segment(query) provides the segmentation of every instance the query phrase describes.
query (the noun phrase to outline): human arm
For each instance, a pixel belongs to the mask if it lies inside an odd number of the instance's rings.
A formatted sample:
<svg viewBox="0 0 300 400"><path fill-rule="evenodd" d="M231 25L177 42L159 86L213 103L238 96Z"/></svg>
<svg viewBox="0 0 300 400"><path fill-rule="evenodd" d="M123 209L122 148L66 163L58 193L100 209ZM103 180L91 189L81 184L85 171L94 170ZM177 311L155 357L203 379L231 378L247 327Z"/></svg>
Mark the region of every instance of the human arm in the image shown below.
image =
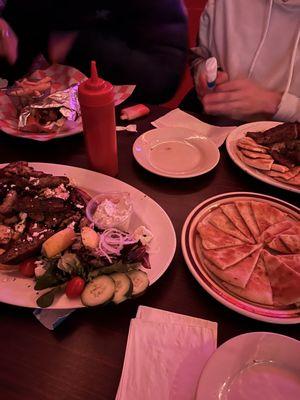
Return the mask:
<svg viewBox="0 0 300 400"><path fill-rule="evenodd" d="M0 57L6 59L9 64L12 65L16 62L18 54L18 39L16 35L12 29L9 25L4 19L0 18Z"/></svg>
<svg viewBox="0 0 300 400"><path fill-rule="evenodd" d="M100 75L114 84L136 84L135 97L142 101L160 103L170 99L180 82L186 62L187 40L187 23L186 16L180 1L168 0L154 0L150 2L132 0L125 2L120 2L108 17L108 23L100 21L98 25L89 29L81 30L76 39L73 46L66 58L67 63L76 67L88 74L90 59L96 59Z"/></svg>

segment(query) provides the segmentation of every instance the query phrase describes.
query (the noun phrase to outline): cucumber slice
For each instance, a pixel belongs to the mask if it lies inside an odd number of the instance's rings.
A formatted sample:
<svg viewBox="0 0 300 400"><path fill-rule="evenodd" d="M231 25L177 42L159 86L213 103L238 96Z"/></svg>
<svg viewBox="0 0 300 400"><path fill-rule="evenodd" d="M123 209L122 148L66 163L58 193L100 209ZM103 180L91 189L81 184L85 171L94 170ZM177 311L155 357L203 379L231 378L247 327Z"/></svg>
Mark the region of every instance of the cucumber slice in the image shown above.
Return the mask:
<svg viewBox="0 0 300 400"><path fill-rule="evenodd" d="M133 284L130 278L124 273L117 273L117 272L110 275L108 276L114 280L115 284L115 289L114 296L112 301L116 304L118 304L124 301L131 296L133 289Z"/></svg>
<svg viewBox="0 0 300 400"><path fill-rule="evenodd" d="M113 279L106 275L102 275L97 277L92 281L86 285L81 295L81 299L82 303L86 306L95 306L104 304L112 300L114 296L115 288L115 283Z"/></svg>
<svg viewBox="0 0 300 400"><path fill-rule="evenodd" d="M149 285L149 280L147 275L145 272L138 270L132 270L127 273L133 284L133 289L132 296L137 296L145 292L145 291Z"/></svg>

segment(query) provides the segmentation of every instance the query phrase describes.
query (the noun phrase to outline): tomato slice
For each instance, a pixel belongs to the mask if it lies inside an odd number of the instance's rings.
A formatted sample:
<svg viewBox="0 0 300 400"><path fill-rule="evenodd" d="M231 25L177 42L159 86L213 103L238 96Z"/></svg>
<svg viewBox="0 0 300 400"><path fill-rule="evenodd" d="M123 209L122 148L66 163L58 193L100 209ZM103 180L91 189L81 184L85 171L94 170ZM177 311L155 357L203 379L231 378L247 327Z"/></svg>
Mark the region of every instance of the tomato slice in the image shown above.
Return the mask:
<svg viewBox="0 0 300 400"><path fill-rule="evenodd" d="M36 263L36 259L35 258L31 258L24 261L19 264L19 270L22 275L26 277L33 277L36 266L35 261Z"/></svg>
<svg viewBox="0 0 300 400"><path fill-rule="evenodd" d="M75 298L80 296L85 286L85 282L84 279L78 276L75 276L67 283L65 292L66 292L67 297L71 298Z"/></svg>

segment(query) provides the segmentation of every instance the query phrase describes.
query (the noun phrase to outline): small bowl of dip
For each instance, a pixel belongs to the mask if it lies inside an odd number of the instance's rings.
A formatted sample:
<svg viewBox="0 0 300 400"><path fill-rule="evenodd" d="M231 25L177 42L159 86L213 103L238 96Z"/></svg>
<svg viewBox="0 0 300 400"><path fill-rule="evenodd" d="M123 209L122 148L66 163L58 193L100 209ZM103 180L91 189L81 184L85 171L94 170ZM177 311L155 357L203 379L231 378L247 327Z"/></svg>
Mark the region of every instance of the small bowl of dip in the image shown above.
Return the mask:
<svg viewBox="0 0 300 400"><path fill-rule="evenodd" d="M95 224L96 227L103 230L111 228L116 228L124 231L128 231L129 226L132 213L132 204L129 192L104 192L97 195L91 199L87 205L86 210L86 214L88 219Z"/></svg>

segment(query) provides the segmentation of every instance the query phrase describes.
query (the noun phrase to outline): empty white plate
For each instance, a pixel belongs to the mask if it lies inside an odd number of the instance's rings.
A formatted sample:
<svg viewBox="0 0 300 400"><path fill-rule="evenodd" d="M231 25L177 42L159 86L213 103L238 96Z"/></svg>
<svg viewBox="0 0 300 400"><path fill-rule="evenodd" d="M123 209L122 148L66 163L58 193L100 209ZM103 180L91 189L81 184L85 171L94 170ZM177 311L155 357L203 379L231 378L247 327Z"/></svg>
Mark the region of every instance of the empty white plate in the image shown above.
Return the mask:
<svg viewBox="0 0 300 400"><path fill-rule="evenodd" d="M195 399L200 400L293 400L300 400L300 366L299 362L300 352L300 342L287 336L264 332L254 332L241 335L229 340L219 347L206 364L201 374Z"/></svg>
<svg viewBox="0 0 300 400"><path fill-rule="evenodd" d="M211 170L218 164L220 156L218 148L214 142L207 138L200 135L192 130L184 128L159 128L148 131L137 138L133 146L133 155L139 164L149 171L158 175L174 178L187 178L201 175Z"/></svg>

